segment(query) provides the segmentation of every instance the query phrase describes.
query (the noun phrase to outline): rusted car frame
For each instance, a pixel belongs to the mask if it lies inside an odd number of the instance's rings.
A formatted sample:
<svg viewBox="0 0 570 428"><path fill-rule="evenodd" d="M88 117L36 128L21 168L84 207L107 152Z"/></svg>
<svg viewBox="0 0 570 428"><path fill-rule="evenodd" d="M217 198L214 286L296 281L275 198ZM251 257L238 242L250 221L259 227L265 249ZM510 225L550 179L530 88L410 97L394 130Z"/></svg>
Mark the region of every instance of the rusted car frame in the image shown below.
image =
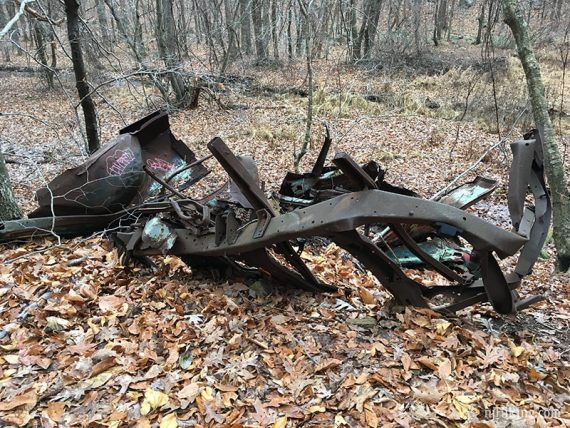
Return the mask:
<svg viewBox="0 0 570 428"><path fill-rule="evenodd" d="M497 183L480 177L449 192L438 201L425 200L410 190L394 186L385 181L385 173L374 161L360 166L346 153L337 153L329 166L324 165L332 142L328 129L323 147L311 172L303 174L287 174L272 204L259 185L255 163L251 158L236 156L219 137L208 143L208 150L229 175L230 185L206 198L195 199L182 191L209 173L204 163L210 156L199 160L170 133L167 116L155 113L123 131L140 152L130 163L120 162L121 170L107 168L108 177L102 177L99 192L109 191L110 182L120 182L126 172L136 175L138 182L125 184L124 194L117 194L111 202L99 203L101 195L84 193L85 186L94 186L83 175L99 165L114 165L120 155L107 148L83 165L54 180L40 195L51 192L55 197L50 206L54 216L3 223L0 233L0 241L53 232L73 235L81 221L90 224L82 232L110 229L109 236L127 257L142 260L147 256L170 254L181 256L192 268L217 267L234 275L253 276L268 275L283 284L314 291L334 290L334 286L321 283L299 255L306 241L319 235L335 243L361 262L401 304L452 312L476 303L489 302L497 312L504 314L516 312L541 299L539 295L520 299L517 290L524 276L530 273L544 243L550 224L550 203L544 180L540 132L535 131L512 145L513 165L510 176L508 205L513 223L513 231L506 231L464 210L493 191ZM406 263L438 273L442 279L442 285L426 286L408 277ZM496 260L516 255L520 256L514 271L503 272ZM176 168L155 169L157 157L170 165L172 159L180 159ZM535 206L524 206L528 189L532 192ZM84 198L73 205L68 196L79 194ZM184 171L184 180L171 180ZM99 201L87 208L86 200ZM407 255L398 259L396 252ZM59 216L70 211L75 215Z"/></svg>

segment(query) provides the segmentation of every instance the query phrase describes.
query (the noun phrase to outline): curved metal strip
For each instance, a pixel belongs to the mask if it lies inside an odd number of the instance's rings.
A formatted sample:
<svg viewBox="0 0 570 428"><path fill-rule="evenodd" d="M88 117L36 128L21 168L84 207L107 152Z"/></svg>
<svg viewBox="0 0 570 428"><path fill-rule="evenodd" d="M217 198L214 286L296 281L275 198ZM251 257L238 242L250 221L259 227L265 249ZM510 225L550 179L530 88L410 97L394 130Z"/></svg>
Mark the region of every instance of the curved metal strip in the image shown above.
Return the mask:
<svg viewBox="0 0 570 428"><path fill-rule="evenodd" d="M453 226L462 231L461 235L472 244L475 249L480 250L494 251L502 257L514 255L527 240L523 237L499 228L477 217L453 207L435 202L391 193L378 190L368 190L340 196L333 199L277 216L271 220L263 237L254 240L250 239L256 227L256 222L250 223L242 228L236 242L232 244L225 242L216 247L215 236L208 235L197 237L187 230L177 229L179 238L172 250L173 254L226 255L249 251L299 237L322 236L330 236L340 232L353 230L362 225L376 223L406 223L429 224L440 222Z"/></svg>
<svg viewBox="0 0 570 428"><path fill-rule="evenodd" d="M400 224L390 224L390 227L403 242L413 254L440 274L446 278L459 284L464 284L466 280L450 268L421 249L418 245Z"/></svg>

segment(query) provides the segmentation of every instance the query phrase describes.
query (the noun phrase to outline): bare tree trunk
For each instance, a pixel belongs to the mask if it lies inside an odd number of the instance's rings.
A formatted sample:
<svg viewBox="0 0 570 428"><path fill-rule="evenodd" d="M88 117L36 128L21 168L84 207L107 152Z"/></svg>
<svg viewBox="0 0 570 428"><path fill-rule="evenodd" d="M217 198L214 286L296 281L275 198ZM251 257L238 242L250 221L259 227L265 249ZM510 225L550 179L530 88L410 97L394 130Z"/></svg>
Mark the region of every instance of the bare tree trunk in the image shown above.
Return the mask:
<svg viewBox="0 0 570 428"><path fill-rule="evenodd" d="M484 0L481 5L481 8L480 13L477 19L478 23L478 30L475 42L473 43L478 46L481 42L483 33L483 29L485 18L486 0Z"/></svg>
<svg viewBox="0 0 570 428"><path fill-rule="evenodd" d="M186 3L185 5L186 0L180 0L179 3L180 21L180 25L179 34L181 34L180 41L180 48L185 58L189 58L189 51L188 34L190 30L187 19L186 14Z"/></svg>
<svg viewBox="0 0 570 428"><path fill-rule="evenodd" d="M97 128L97 119L95 105L91 97L82 53L79 24L79 17L78 12L79 8L79 4L77 0L65 0L65 10L67 18L67 30L76 82L76 86L84 114L86 135L88 143L88 149L89 153L95 152L100 146Z"/></svg>
<svg viewBox="0 0 570 428"><path fill-rule="evenodd" d="M49 88L52 89L53 87L53 80L54 74L50 67L48 63L47 52L46 45L47 47L47 41L46 39L48 30L46 24L36 19L33 25L34 33L34 38L36 46L36 52L38 61L44 66L42 71L46 82Z"/></svg>
<svg viewBox="0 0 570 428"><path fill-rule="evenodd" d="M266 40L264 36L263 17L262 12L263 0L252 0L251 12L253 25L255 43L257 59L261 62L265 61L267 57L267 53L266 48L267 44Z"/></svg>
<svg viewBox="0 0 570 428"><path fill-rule="evenodd" d="M0 151L0 220L4 221L21 218L21 212L14 197L8 173L2 151Z"/></svg>
<svg viewBox="0 0 570 428"><path fill-rule="evenodd" d="M177 47L177 39L175 22L173 12L173 0L156 0L157 31L157 38L161 57L168 71L168 77L176 98L176 106L181 108L188 107L192 108L197 107L198 88L191 91L188 90L180 73L180 58Z"/></svg>
<svg viewBox="0 0 570 428"><path fill-rule="evenodd" d="M289 61L292 61L294 57L293 42L292 28L293 12L293 6L292 1L291 1L288 8L287 15L287 41L288 57Z"/></svg>
<svg viewBox="0 0 570 428"><path fill-rule="evenodd" d="M296 26L295 24L296 30L296 56L302 56L303 52L303 45L304 45L303 41L305 40L307 32L307 21L300 12L297 15Z"/></svg>
<svg viewBox="0 0 570 428"><path fill-rule="evenodd" d="M96 8L98 21L103 43L106 49L113 47L109 35L109 26L106 13L104 1L102 0L96 0Z"/></svg>
<svg viewBox="0 0 570 428"><path fill-rule="evenodd" d="M244 50L246 55L251 55L252 51L251 36L251 0L239 0L240 8L240 31L241 45Z"/></svg>
<svg viewBox="0 0 570 428"><path fill-rule="evenodd" d="M277 5L277 0L271 0L271 29L273 45L273 54L275 60L279 60L279 41L277 31L278 26Z"/></svg>
<svg viewBox="0 0 570 428"><path fill-rule="evenodd" d="M450 5L449 14L447 22L447 40L450 41L451 39L451 33L453 21L456 2L455 0L452 0Z"/></svg>
<svg viewBox="0 0 570 428"><path fill-rule="evenodd" d="M350 0L349 22L350 28L350 41L351 39L350 48L350 56L353 60L358 58L355 52L355 45L358 37L357 22L356 8L358 0Z"/></svg>
<svg viewBox="0 0 570 428"><path fill-rule="evenodd" d="M510 27L516 42L519 57L525 73L535 124L539 128L544 130L543 142L545 169L550 188L553 207L553 218L554 240L557 251L557 267L564 272L570 270L570 194L567 184L562 158L555 141L555 132L549 115L547 102L539 64L535 56L529 35L528 26L524 19L522 11L518 5L517 0L501 0L505 22Z"/></svg>
<svg viewBox="0 0 570 428"><path fill-rule="evenodd" d="M442 33L447 29L447 17L448 7L447 0L435 0L434 24L433 39L435 46L438 46L440 42L442 37Z"/></svg>
<svg viewBox="0 0 570 428"><path fill-rule="evenodd" d="M355 42L353 48L353 60L355 61L361 59L362 55L361 54L362 44L364 39L364 35L368 24L368 20L370 16L370 10L369 3L367 3L365 8L360 30L359 29L358 35L355 39Z"/></svg>
<svg viewBox="0 0 570 428"><path fill-rule="evenodd" d="M314 90L313 79L312 54L312 41L313 37L310 19L310 14L309 5L303 2L306 0L298 0L301 13L303 16L307 26L307 32L305 35L307 74L308 88L308 95L307 114L305 132L304 138L300 150L294 152L294 164L295 172L298 172L301 160L306 154L309 146L313 119L313 94Z"/></svg>
<svg viewBox="0 0 570 428"><path fill-rule="evenodd" d="M414 38L414 42L416 53L420 52L422 44L421 31L421 21L422 13L423 9L422 0L414 0L413 11Z"/></svg>
<svg viewBox="0 0 570 428"><path fill-rule="evenodd" d="M370 0L369 13L370 15L368 19L364 37L364 49L363 56L366 58L370 58L371 52L374 46L380 14L382 6L382 0Z"/></svg>
<svg viewBox="0 0 570 428"><path fill-rule="evenodd" d="M134 56L138 63L142 63L144 55L139 50L136 43L135 37L130 35L131 33L128 28L128 23L121 13L120 15L118 9L114 4L114 0L104 0L110 11L119 33L122 38L126 41Z"/></svg>
<svg viewBox="0 0 570 428"><path fill-rule="evenodd" d="M140 17L140 6L141 0L136 0L135 4L134 13L134 43L137 51L143 59L146 57L146 50L143 37L143 32L142 23Z"/></svg>
<svg viewBox="0 0 570 428"><path fill-rule="evenodd" d="M228 37L228 48L224 57L222 66L219 74L224 74L230 62L234 60L238 55L237 19L239 11L239 3L236 3L232 11L229 0L225 0L225 18Z"/></svg>
<svg viewBox="0 0 570 428"><path fill-rule="evenodd" d="M0 4L0 29L3 29L6 24L7 24L9 19L6 11L5 6L1 1ZM4 61L7 62L11 62L10 53L10 43L7 41L0 41L0 44L3 44L4 57Z"/></svg>

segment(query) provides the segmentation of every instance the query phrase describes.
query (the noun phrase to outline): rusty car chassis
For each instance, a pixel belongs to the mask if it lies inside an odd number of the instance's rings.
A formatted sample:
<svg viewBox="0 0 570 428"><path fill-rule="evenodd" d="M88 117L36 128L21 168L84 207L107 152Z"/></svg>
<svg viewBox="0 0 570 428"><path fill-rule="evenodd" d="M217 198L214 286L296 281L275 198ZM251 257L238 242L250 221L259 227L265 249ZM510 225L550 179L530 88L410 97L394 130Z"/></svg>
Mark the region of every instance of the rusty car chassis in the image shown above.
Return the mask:
<svg viewBox="0 0 570 428"><path fill-rule="evenodd" d="M540 295L521 299L516 291L525 275L530 273L545 241L550 224L550 203L544 180L540 132L535 130L511 145L513 161L509 179L508 206L514 230L508 232L464 210L489 194L496 188L496 182L482 177L451 190L437 200L426 200L409 190L391 185L384 180L385 172L373 161L361 166L345 153L337 153L329 167L325 165L331 142L328 128L322 149L311 172L303 174L287 173L279 191L268 198L260 186L256 164L249 156L236 156L219 137L206 145L212 154L200 159L171 133L167 114L156 112L122 130L120 136L93 155L82 165L59 176L36 194L40 207L23 219L0 223L0 243L56 233L61 236L76 236L104 230L127 258L144 261L151 255L177 254L194 269L215 268L231 275L253 278L268 276L282 284L313 291L332 291L335 287L320 282L300 256L302 249L316 237L322 237L345 250L378 279L400 304L452 312L477 303L488 302L501 314L514 313L542 299ZM203 164L213 156L229 175L229 183L205 198L195 199L184 192L210 172ZM411 267L436 272L441 280L441 285L426 286L406 275ZM497 260L517 255L518 260L513 270L504 273ZM535 205L525 207L529 189Z"/></svg>

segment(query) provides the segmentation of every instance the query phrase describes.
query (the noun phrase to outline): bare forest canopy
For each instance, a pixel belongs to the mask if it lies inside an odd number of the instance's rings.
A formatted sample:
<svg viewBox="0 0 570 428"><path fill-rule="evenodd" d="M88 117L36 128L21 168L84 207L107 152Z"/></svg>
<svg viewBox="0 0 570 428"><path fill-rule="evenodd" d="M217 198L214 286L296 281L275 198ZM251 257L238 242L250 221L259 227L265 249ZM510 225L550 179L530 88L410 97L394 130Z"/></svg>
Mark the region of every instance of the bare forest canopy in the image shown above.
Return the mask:
<svg viewBox="0 0 570 428"><path fill-rule="evenodd" d="M149 104L184 108L195 106L200 96L220 100L220 91L231 90L289 92L308 95L307 80L284 82L264 81L265 71L303 60L309 52L311 60L327 62L323 72L315 75L316 96L327 97L355 93L368 101L455 119L467 116L485 122L491 131L504 132L524 107L525 89L511 59L513 39L508 28L502 21L499 0L220 0L216 1L202 0L96 0L79 2L79 34L87 68L87 80L93 96L108 104L105 94L110 87L125 85ZM48 88L59 87L70 82L71 54L65 31L65 9L62 2L54 0L28 1L1 0L0 5L0 27L4 27L22 10L23 14L6 32L2 41L3 69L40 72ZM560 72L568 60L569 6L564 0L520 1L530 26L535 47L545 48L544 61L557 71L549 91L552 112L565 116ZM422 100L393 86L389 76L396 72L416 77L414 84L422 88L440 91L454 84L453 100L440 100L428 93ZM383 85L331 85L338 66L354 63L360 71L382 77ZM450 74L439 82L434 76ZM115 115L127 114L116 107ZM146 93L141 85L152 88ZM466 85L458 93L458 84Z"/></svg>
<svg viewBox="0 0 570 428"><path fill-rule="evenodd" d="M570 125L568 62L570 55L570 2L566 0L0 0L0 238L26 224L43 227L35 238L0 244L0 426L217 427L419 427L570 426L570 280L556 263L565 226L560 200L568 196ZM421 207L434 207L451 197L444 191L484 187L485 197L463 207L466 213L447 207L456 220L481 224L487 238L460 228L448 232L470 234L462 248L435 248L431 265L388 241L397 238L388 225L363 225L343 240L320 236L286 241L287 248L259 248L245 261L240 251L205 250L175 254L141 241L147 224L186 235L187 243L209 241L230 247L262 222L262 214L216 194L206 204L204 198L227 184L229 170L236 168L235 155L250 155L259 169L254 193L270 199L264 209L282 222L327 203L333 206L290 226L304 228L342 214L327 198L344 198L343 208L362 220L364 206L347 202L353 195L331 175L338 163L353 172L375 159L376 182L367 184L372 204L379 204L375 187L388 188L396 211L408 195L422 198ZM192 154L206 173L187 190L180 186L170 198L131 203L128 225L110 226L102 212L91 213L91 224L78 215L71 233L50 217L68 195L84 209L84 198L123 199L118 185L110 192L104 180L86 180L104 191L53 195L46 185L63 173L79 181L101 164L113 176L135 158L116 144L139 143L133 130L159 110L169 112L168 143ZM429 308L402 307L381 284L401 281L400 272L430 298ZM267 270L292 269L330 287L313 294L266 279ZM527 85L529 62L521 62L521 40L531 47L540 65L546 115L537 115L534 101L542 92ZM508 180L518 192L515 209L535 205L518 225L538 224L540 248L515 234ZM513 255L497 261L485 243L507 236L532 253L530 264ZM486 304L480 280L476 289L465 285L465 271L475 278L505 275L503 295ZM529 147L539 139L521 140L524 133L537 126L543 132L545 119L552 126L544 136L545 153L514 157L508 145ZM433 310L453 302L438 301L437 286L453 284L441 272L461 283L457 316ZM505 5L516 5L528 28L505 23ZM154 179L143 167L144 183L158 193L170 170ZM325 131L330 150L323 168L315 168ZM551 218L547 192L553 202L555 235L542 219ZM225 211L219 217L226 234L214 234L219 202ZM379 273L377 259L384 250L390 269ZM247 272L261 266L252 276L224 275L230 268ZM215 251L218 266L203 263L202 255ZM532 168L535 195L524 196ZM488 258L471 259L475 246L483 247ZM558 170L553 176L549 156L556 151ZM209 150L208 141L220 158L233 161L224 167ZM417 236L418 230L399 228L401 237ZM374 235L374 245L353 244ZM406 225L413 208L399 216ZM431 234L421 245L438 244ZM299 275L285 275L293 285Z"/></svg>

